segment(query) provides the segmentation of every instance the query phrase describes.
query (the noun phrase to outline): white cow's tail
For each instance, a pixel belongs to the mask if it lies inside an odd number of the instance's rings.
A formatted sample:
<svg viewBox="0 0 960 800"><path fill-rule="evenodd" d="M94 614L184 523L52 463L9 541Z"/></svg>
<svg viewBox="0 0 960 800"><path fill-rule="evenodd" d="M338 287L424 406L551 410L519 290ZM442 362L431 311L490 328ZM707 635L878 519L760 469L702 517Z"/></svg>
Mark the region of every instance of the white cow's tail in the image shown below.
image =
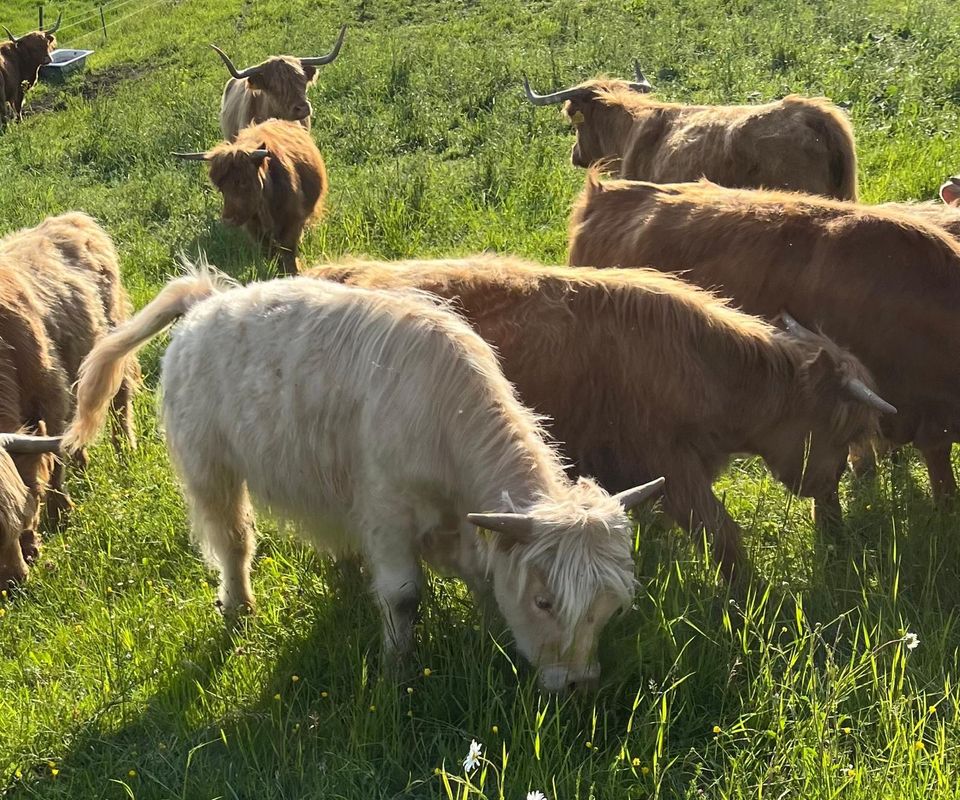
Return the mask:
<svg viewBox="0 0 960 800"><path fill-rule="evenodd" d="M230 280L202 262L196 266L185 263L188 275L173 280L141 311L99 341L85 358L79 370L76 413L63 438L64 449L72 453L91 442L103 427L110 401L116 394L126 373L127 357L186 313L194 305L229 285Z"/></svg>

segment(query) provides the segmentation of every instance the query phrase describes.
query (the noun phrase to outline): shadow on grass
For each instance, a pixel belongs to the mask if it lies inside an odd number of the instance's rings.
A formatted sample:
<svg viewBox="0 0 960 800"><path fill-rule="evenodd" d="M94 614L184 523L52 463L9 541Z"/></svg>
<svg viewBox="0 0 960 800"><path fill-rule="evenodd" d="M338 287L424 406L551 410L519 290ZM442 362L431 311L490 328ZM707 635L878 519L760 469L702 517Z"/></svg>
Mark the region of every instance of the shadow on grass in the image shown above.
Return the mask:
<svg viewBox="0 0 960 800"><path fill-rule="evenodd" d="M13 788L11 797L134 797L380 798L436 796L432 767L456 763L472 737L499 747L490 732L494 724L508 749L523 746L544 709L565 721L548 730L558 752L583 752L585 729L613 739L632 724L656 727L660 696L671 695L671 752L686 765L674 772L678 792L712 744L712 725L754 713L753 682L780 650L787 660L800 617L812 640L825 645L810 661L817 668L858 644L852 633L859 625L897 625L897 615L934 614L950 601L957 580L955 563L942 550L954 553L955 512L939 514L909 470L895 477L893 497L867 484L854 487L842 535L819 549L798 601L799 586L788 581L765 586L765 594L736 598L715 577L708 559L687 536L644 515L639 574L643 576L634 606L610 622L602 642L604 683L598 696L544 699L497 625L484 628L456 583L430 580L415 663L399 673L380 669L378 615L357 573L325 564L316 580L290 590L281 603L273 602L232 634L204 632L185 644L179 664L135 717L116 720L110 710L78 730L56 781L45 775Z"/></svg>

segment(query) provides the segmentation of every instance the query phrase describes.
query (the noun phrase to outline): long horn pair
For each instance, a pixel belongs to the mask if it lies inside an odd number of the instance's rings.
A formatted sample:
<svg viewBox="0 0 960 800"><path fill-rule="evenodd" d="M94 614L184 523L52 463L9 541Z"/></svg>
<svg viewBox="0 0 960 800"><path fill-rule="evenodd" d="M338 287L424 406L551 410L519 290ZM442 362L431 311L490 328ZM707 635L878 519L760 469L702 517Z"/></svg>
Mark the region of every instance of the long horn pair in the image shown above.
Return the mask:
<svg viewBox="0 0 960 800"><path fill-rule="evenodd" d="M892 414L897 414L897 408L885 400L858 378L848 378L843 381L843 387L851 397L883 413ZM780 316L787 331L793 336L801 340L812 342L822 342L823 338L803 326L786 312L782 311Z"/></svg>
<svg viewBox="0 0 960 800"><path fill-rule="evenodd" d="M332 50L327 55L312 57L303 57L299 59L302 66L319 66L331 63L338 56L344 40L347 26L342 25L336 42ZM218 53L231 75L236 79L245 79L261 73L264 69L263 65L256 65L239 71L224 51L212 43L212 48Z"/></svg>
<svg viewBox="0 0 960 800"><path fill-rule="evenodd" d="M36 436L11 433L0 434L0 447L10 454L32 454L59 453L61 449L62 437Z"/></svg>

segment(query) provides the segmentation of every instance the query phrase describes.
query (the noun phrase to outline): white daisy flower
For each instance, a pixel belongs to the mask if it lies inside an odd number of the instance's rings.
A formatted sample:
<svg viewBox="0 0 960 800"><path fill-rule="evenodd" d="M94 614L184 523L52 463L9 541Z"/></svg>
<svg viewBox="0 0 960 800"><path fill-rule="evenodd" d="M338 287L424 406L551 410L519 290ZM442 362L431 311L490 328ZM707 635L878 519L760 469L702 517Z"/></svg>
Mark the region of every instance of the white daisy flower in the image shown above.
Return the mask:
<svg viewBox="0 0 960 800"><path fill-rule="evenodd" d="M472 740L470 746L469 751L463 762L463 767L466 772L469 772L475 769L479 764L482 753L482 745L475 740Z"/></svg>
<svg viewBox="0 0 960 800"><path fill-rule="evenodd" d="M907 632L903 638L906 648L911 651L917 648L920 642L918 635L912 632Z"/></svg>
<svg viewBox="0 0 960 800"><path fill-rule="evenodd" d="M540 791L532 791L527 793L526 800L547 800L546 796Z"/></svg>

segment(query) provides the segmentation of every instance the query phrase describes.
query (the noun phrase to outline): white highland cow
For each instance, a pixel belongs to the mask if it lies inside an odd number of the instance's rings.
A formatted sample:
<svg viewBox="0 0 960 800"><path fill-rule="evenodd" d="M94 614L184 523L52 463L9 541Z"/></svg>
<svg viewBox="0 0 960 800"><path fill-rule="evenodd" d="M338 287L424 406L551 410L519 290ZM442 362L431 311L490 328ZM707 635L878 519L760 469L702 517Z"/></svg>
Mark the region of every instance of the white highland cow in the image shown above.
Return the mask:
<svg viewBox="0 0 960 800"><path fill-rule="evenodd" d="M84 364L79 384L77 417L64 439L68 447L81 447L95 436L122 377L125 357L183 315L163 360L162 403L169 450L183 482L196 539L221 576L220 598L226 610L254 605L249 572L256 543L251 497L309 530L319 546L361 553L371 573L373 591L382 611L386 651L400 656L412 649L414 619L422 585L421 561L464 579L472 589L482 590L491 576L495 598L524 656L539 668L542 686L552 691L592 684L600 674L595 654L601 629L633 594L632 531L625 510L658 493L663 479L612 497L590 480L570 481L531 412L521 405L489 346L456 315L420 293L366 290L300 277L229 289L204 270L170 282L143 311L101 341ZM492 533L478 537L477 526Z"/></svg>

